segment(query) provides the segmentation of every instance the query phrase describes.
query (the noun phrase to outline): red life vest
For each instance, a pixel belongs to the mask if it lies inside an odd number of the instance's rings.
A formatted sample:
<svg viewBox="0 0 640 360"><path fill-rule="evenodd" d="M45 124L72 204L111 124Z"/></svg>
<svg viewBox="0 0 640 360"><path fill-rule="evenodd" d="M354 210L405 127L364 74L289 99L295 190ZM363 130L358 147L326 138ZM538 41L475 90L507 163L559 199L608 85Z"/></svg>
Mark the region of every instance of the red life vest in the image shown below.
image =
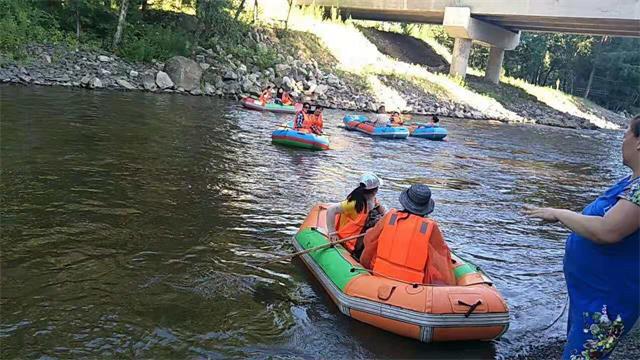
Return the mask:
<svg viewBox="0 0 640 360"><path fill-rule="evenodd" d="M373 271L390 278L415 283L430 283L438 281L449 284L456 283L450 268L450 253L436 222L431 219L397 211L393 209L380 221L384 221L384 227L379 237L376 257L372 260L373 266ZM427 268L427 261L435 265ZM445 270L436 268L436 264L440 267L445 266ZM434 256L433 263L429 257ZM428 274L426 279L424 273Z"/></svg>

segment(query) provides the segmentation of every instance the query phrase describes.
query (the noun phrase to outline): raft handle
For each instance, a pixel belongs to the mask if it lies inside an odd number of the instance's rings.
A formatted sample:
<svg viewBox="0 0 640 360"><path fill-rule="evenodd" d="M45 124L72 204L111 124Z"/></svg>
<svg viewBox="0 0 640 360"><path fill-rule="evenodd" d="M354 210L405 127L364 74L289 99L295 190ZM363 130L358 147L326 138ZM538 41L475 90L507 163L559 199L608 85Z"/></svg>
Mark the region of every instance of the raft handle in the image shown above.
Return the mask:
<svg viewBox="0 0 640 360"><path fill-rule="evenodd" d="M461 305L463 305L469 307L469 310L465 313L465 317L468 318L478 306L482 304L482 302L481 300L477 300L476 303L472 304L473 305L468 304L461 300L458 300L458 304Z"/></svg>

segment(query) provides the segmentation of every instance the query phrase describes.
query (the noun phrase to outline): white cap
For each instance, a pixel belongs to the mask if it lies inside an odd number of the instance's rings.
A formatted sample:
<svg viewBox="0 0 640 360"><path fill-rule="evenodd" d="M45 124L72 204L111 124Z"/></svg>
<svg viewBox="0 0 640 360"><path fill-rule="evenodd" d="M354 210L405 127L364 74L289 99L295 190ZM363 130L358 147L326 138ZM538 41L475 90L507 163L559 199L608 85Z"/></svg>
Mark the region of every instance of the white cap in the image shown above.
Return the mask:
<svg viewBox="0 0 640 360"><path fill-rule="evenodd" d="M365 189L368 190L374 189L380 187L383 183L381 179L377 178L379 177L373 173L369 172L367 172L362 175L360 179L360 183L365 185Z"/></svg>

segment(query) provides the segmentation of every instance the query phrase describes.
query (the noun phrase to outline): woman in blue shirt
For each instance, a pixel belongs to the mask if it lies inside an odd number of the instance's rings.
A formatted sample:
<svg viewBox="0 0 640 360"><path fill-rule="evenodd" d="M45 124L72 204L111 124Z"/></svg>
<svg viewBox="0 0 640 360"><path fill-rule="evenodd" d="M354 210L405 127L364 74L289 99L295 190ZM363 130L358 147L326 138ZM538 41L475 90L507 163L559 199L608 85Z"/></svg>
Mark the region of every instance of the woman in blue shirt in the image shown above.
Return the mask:
<svg viewBox="0 0 640 360"><path fill-rule="evenodd" d="M631 329L640 316L640 114L632 119L624 135L622 146L623 164L632 170L632 174L620 180L590 204L585 207L581 214L564 209L526 207L525 211L529 216L552 222L560 222L573 231L566 241L564 261L564 273L569 296L569 313L566 345L562 359L606 359L617 344L620 337Z"/></svg>

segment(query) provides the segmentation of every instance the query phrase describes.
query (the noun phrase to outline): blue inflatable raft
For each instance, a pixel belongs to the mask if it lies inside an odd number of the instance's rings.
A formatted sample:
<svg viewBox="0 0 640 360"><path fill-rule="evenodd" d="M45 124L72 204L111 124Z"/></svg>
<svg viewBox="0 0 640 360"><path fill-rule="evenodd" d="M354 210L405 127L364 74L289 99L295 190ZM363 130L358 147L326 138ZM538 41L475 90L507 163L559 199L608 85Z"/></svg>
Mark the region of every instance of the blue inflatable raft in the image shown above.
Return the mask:
<svg viewBox="0 0 640 360"><path fill-rule="evenodd" d="M282 127L272 132L272 143L297 148L301 148L313 150L328 150L330 145L328 136L314 134L305 130L297 130L287 127Z"/></svg>
<svg viewBox="0 0 640 360"><path fill-rule="evenodd" d="M364 115L346 115L343 119L345 126L348 130L359 131L374 137L378 137L392 139L406 139L409 135L409 129L403 126L375 125Z"/></svg>
<svg viewBox="0 0 640 360"><path fill-rule="evenodd" d="M448 135L448 131L444 128L438 126L428 125L413 125L409 127L410 135L414 137L423 138L431 140L442 140Z"/></svg>

